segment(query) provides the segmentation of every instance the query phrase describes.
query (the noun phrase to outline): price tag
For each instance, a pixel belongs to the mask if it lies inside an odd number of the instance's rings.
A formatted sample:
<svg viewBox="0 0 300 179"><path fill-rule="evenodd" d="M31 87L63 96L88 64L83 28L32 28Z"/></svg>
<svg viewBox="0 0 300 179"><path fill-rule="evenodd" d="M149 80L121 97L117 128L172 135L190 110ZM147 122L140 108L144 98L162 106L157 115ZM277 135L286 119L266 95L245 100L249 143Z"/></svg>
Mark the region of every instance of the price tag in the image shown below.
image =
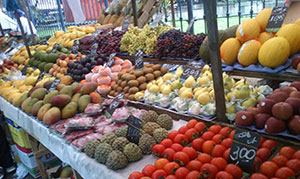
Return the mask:
<svg viewBox="0 0 300 179"><path fill-rule="evenodd" d="M116 96L117 100L121 100L120 101L124 99L125 95L122 93L120 93Z"/></svg>
<svg viewBox="0 0 300 179"><path fill-rule="evenodd" d="M129 141L134 143L138 145L139 139L140 128L142 127L142 121L139 119L131 115L128 119L127 122L128 127L127 130L126 137Z"/></svg>
<svg viewBox="0 0 300 179"><path fill-rule="evenodd" d="M153 29L158 25L161 20L163 16L163 13L158 13L160 14L157 14L156 18L155 18L150 26L151 29Z"/></svg>
<svg viewBox="0 0 300 179"><path fill-rule="evenodd" d="M38 82L43 79L43 77L45 73L44 71L42 72L41 72L37 80L37 82Z"/></svg>
<svg viewBox="0 0 300 179"><path fill-rule="evenodd" d="M74 40L73 46L72 49L72 53L76 55L77 55L79 48L79 40Z"/></svg>
<svg viewBox="0 0 300 179"><path fill-rule="evenodd" d="M188 33L190 33L192 27L195 21L195 18L193 18L190 23L186 31Z"/></svg>
<svg viewBox="0 0 300 179"><path fill-rule="evenodd" d="M129 22L130 24L131 17L129 17L125 19L122 26L122 30L127 31L128 30Z"/></svg>
<svg viewBox="0 0 300 179"><path fill-rule="evenodd" d="M95 58L96 54L97 56L98 43L97 42L93 44L91 50L90 54L92 58L93 56Z"/></svg>
<svg viewBox="0 0 300 179"><path fill-rule="evenodd" d="M254 161L261 137L257 134L251 132L238 129L237 129L235 133L233 142L231 148L230 153L228 158L228 162L240 166L243 171L251 173L253 167Z"/></svg>
<svg viewBox="0 0 300 179"><path fill-rule="evenodd" d="M138 70L143 70L144 66L143 56L143 52L144 51L140 50L136 52L135 57L135 69Z"/></svg>
<svg viewBox="0 0 300 179"><path fill-rule="evenodd" d="M110 118L113 114L117 107L118 108L121 104L122 102L120 101L124 98L124 94L118 94L116 97L109 106L108 109L107 108L105 114L107 118Z"/></svg>
<svg viewBox="0 0 300 179"><path fill-rule="evenodd" d="M193 76L196 81L199 76L200 76L201 72L199 69L194 69L189 67L185 67L183 73L182 73L180 78L184 80L186 80L189 76Z"/></svg>
<svg viewBox="0 0 300 179"><path fill-rule="evenodd" d="M51 49L51 53L56 53L59 46L59 44L57 43L55 43L52 50Z"/></svg>
<svg viewBox="0 0 300 179"><path fill-rule="evenodd" d="M48 91L50 92L54 91L59 84L60 83L60 79L58 79L56 78L51 84L51 85Z"/></svg>
<svg viewBox="0 0 300 179"><path fill-rule="evenodd" d="M111 55L110 53L109 59L107 63L107 67L111 68L114 64L114 58L116 55L116 53L112 53Z"/></svg>
<svg viewBox="0 0 300 179"><path fill-rule="evenodd" d="M269 32L277 32L281 27L283 23L287 13L288 9L288 7L274 7L271 14L268 22L266 27L266 31Z"/></svg>

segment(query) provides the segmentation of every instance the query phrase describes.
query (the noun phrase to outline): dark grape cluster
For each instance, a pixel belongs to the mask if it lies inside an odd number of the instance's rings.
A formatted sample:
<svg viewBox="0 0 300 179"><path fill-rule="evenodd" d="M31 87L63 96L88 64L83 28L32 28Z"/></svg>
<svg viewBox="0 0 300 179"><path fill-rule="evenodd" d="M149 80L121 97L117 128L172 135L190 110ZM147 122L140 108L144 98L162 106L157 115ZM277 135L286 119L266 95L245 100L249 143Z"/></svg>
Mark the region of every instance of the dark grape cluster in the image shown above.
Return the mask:
<svg viewBox="0 0 300 179"><path fill-rule="evenodd" d="M185 33L178 30L171 30L167 32L162 34L158 37L158 40L155 51L153 53L154 56L158 58L164 57L181 58L194 58L199 56L199 49L202 42L206 36L207 35L202 33L196 35Z"/></svg>

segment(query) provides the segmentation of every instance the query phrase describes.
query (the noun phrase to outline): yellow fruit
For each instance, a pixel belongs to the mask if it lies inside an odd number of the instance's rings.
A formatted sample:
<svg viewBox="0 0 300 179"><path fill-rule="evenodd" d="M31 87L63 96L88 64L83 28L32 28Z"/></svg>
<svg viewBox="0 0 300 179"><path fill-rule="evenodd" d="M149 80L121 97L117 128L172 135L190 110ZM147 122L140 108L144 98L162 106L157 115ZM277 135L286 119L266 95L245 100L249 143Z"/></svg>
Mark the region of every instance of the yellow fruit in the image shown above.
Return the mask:
<svg viewBox="0 0 300 179"><path fill-rule="evenodd" d="M243 43L249 40L254 39L258 37L260 33L260 27L258 23L255 19L246 19L240 24L236 31L236 35L237 39L238 39Z"/></svg>
<svg viewBox="0 0 300 179"><path fill-rule="evenodd" d="M210 96L208 92L206 92L201 94L197 97L197 101L201 104L204 105L208 104L210 100Z"/></svg>
<svg viewBox="0 0 300 179"><path fill-rule="evenodd" d="M261 43L262 44L269 39L273 37L273 34L268 32L262 32L262 34L261 32L258 38L258 39Z"/></svg>
<svg viewBox="0 0 300 179"><path fill-rule="evenodd" d="M38 78L39 77L35 77L31 76L29 77L27 77L24 82L25 85L28 86L34 86Z"/></svg>
<svg viewBox="0 0 300 179"><path fill-rule="evenodd" d="M286 38L290 45L290 55L297 53L300 49L300 26L295 24L287 24L279 30L276 34L276 36L282 37Z"/></svg>
<svg viewBox="0 0 300 179"><path fill-rule="evenodd" d="M231 65L232 64L236 62L238 53L241 46L241 44L239 40L235 38L230 38L226 40L222 43L222 44L220 48L221 58L224 62Z"/></svg>
<svg viewBox="0 0 300 179"><path fill-rule="evenodd" d="M188 90L184 90L181 94L180 97L183 99L188 98L192 98L193 96L193 95L192 91Z"/></svg>
<svg viewBox="0 0 300 179"><path fill-rule="evenodd" d="M289 56L290 48L290 46L288 42L285 38L281 37L275 37L268 40L261 46L258 56L259 63L263 66L274 68L281 65L285 63Z"/></svg>
<svg viewBox="0 0 300 179"><path fill-rule="evenodd" d="M189 76L186 80L185 79L184 86L188 88L192 88L194 86L195 80L193 76Z"/></svg>
<svg viewBox="0 0 300 179"><path fill-rule="evenodd" d="M259 50L261 46L261 43L259 41L255 40L250 40L242 45L238 54L238 60L240 64L246 67L252 64L256 64L257 63L258 55Z"/></svg>
<svg viewBox="0 0 300 179"><path fill-rule="evenodd" d="M300 18L297 20L296 20L294 24L296 24L300 26Z"/></svg>
<svg viewBox="0 0 300 179"><path fill-rule="evenodd" d="M272 9L271 8L267 8L259 12L255 18L255 19L258 23L260 26L262 32L264 32L266 28L268 22L271 14L272 13Z"/></svg>

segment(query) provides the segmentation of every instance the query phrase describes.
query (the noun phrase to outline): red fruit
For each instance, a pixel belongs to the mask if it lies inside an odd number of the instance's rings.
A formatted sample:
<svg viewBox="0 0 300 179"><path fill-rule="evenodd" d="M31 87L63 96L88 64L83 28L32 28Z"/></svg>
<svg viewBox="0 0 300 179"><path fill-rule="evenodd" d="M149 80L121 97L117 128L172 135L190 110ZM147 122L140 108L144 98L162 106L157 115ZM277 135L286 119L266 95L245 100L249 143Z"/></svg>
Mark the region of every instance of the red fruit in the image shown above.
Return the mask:
<svg viewBox="0 0 300 179"><path fill-rule="evenodd" d="M227 162L224 158L220 157L215 157L217 158L213 158L210 163L216 166L219 170L219 171L223 171L225 168L227 164Z"/></svg>
<svg viewBox="0 0 300 179"><path fill-rule="evenodd" d="M215 142L211 140L208 140L204 142L202 146L202 149L204 153L211 154L212 151L214 146L215 146L216 143Z"/></svg>
<svg viewBox="0 0 300 179"><path fill-rule="evenodd" d="M263 147L267 148L271 150L277 146L276 142L274 140L268 139L270 140L265 140L262 145L262 147Z"/></svg>
<svg viewBox="0 0 300 179"><path fill-rule="evenodd" d="M285 166L288 161L288 160L285 156L281 155L276 155L278 156L273 157L272 161L276 163L278 167L282 167Z"/></svg>
<svg viewBox="0 0 300 179"><path fill-rule="evenodd" d="M170 132L169 131L168 138L171 139L173 141L176 135L180 133L179 132L174 130Z"/></svg>
<svg viewBox="0 0 300 179"><path fill-rule="evenodd" d="M176 179L178 178L174 175L169 175L164 179Z"/></svg>
<svg viewBox="0 0 300 179"><path fill-rule="evenodd" d="M293 108L293 110L294 114L298 114L299 113L300 103L300 97L292 97L288 97L290 98L287 98L285 102L290 104ZM297 95L295 94L296 92L298 96L299 93L299 96L300 96L300 91L295 91L290 94L292 95Z"/></svg>
<svg viewBox="0 0 300 179"><path fill-rule="evenodd" d="M196 138L198 139L194 139L192 142L192 146L195 150L200 151L202 151L202 146L204 142L205 141L201 138Z"/></svg>
<svg viewBox="0 0 300 179"><path fill-rule="evenodd" d="M173 149L171 148L167 148L163 151L162 156L163 157L169 160L169 161L173 161L174 154L177 152Z"/></svg>
<svg viewBox="0 0 300 179"><path fill-rule="evenodd" d="M171 145L171 147L174 151L178 152L182 150L183 148L183 146L177 143L175 143Z"/></svg>
<svg viewBox="0 0 300 179"><path fill-rule="evenodd" d="M232 139L234 139L235 130L232 130L230 133L229 137Z"/></svg>
<svg viewBox="0 0 300 179"><path fill-rule="evenodd" d="M202 139L207 140L211 140L215 134L213 132L209 131L206 132L205 131L201 137Z"/></svg>
<svg viewBox="0 0 300 179"><path fill-rule="evenodd" d="M180 127L178 131L180 134L184 134L189 128L187 126L183 126L181 127Z"/></svg>
<svg viewBox="0 0 300 179"><path fill-rule="evenodd" d="M174 139L173 142L176 143L180 144L184 146L185 145L187 145L189 140L188 140L187 136L186 136L183 134L177 134Z"/></svg>
<svg viewBox="0 0 300 179"><path fill-rule="evenodd" d="M300 91L300 82L299 81L296 81L292 82L293 83L289 86L294 87L299 91Z"/></svg>
<svg viewBox="0 0 300 179"><path fill-rule="evenodd" d="M189 171L188 169L184 167L181 167L177 169L175 173L175 175L177 178L178 179L186 179L184 178L188 175Z"/></svg>
<svg viewBox="0 0 300 179"><path fill-rule="evenodd" d="M182 150L182 152L184 152L189 155L190 160L191 159L195 159L197 156L197 151L194 149L190 147L184 147Z"/></svg>
<svg viewBox="0 0 300 179"><path fill-rule="evenodd" d="M264 137L261 136L259 144L259 148L261 148L263 143L264 143L265 140Z"/></svg>
<svg viewBox="0 0 300 179"><path fill-rule="evenodd" d="M260 112L259 108L253 107L248 107L246 110L246 111L252 113L255 117L256 114L260 113Z"/></svg>
<svg viewBox="0 0 300 179"><path fill-rule="evenodd" d="M289 95L289 97L296 98L300 98L300 91L292 91ZM287 101L288 100L284 101L287 102ZM288 97L288 99L289 99L289 98Z"/></svg>
<svg viewBox="0 0 300 179"><path fill-rule="evenodd" d="M211 153L212 156L215 157L222 157L224 153L227 149L226 147L220 144L216 144L218 145L215 145Z"/></svg>
<svg viewBox="0 0 300 179"><path fill-rule="evenodd" d="M170 162L166 164L163 168L163 170L167 172L167 174L175 174L175 172L180 166L175 162Z"/></svg>
<svg viewBox="0 0 300 179"><path fill-rule="evenodd" d="M271 133L271 134L275 133L279 133L285 131L286 129L286 125L285 121L272 117L270 117L266 122L265 126L265 130L267 133Z"/></svg>
<svg viewBox="0 0 300 179"><path fill-rule="evenodd" d="M160 144L155 144L157 145L154 145L152 149L152 153L153 155L158 157L162 157L162 153L165 149L165 147L164 146Z"/></svg>
<svg viewBox="0 0 300 179"><path fill-rule="evenodd" d="M206 164L203 164L200 170L200 171L202 174L204 178L214 179L218 171L218 169L215 165L208 163L204 163Z"/></svg>
<svg viewBox="0 0 300 179"><path fill-rule="evenodd" d="M151 177L154 172L155 170L156 172L156 169L154 165L147 165L143 168L142 173L146 176L147 176Z"/></svg>
<svg viewBox="0 0 300 179"><path fill-rule="evenodd" d="M202 165L202 163L200 161L196 160L192 160L188 163L187 168L192 171L193 170L200 170L200 169Z"/></svg>
<svg viewBox="0 0 300 179"><path fill-rule="evenodd" d="M164 170L160 169L158 170L157 170L152 174L151 178L154 179L162 179L166 177L168 175Z"/></svg>
<svg viewBox="0 0 300 179"><path fill-rule="evenodd" d="M163 169L164 166L168 163L170 162L168 160L164 158L159 158L161 159L156 160L154 165L156 169Z"/></svg>
<svg viewBox="0 0 300 179"><path fill-rule="evenodd" d="M164 139L163 142L162 140L160 144L162 145L166 148L172 147L171 146L173 143L174 142L170 139Z"/></svg>
<svg viewBox="0 0 300 179"><path fill-rule="evenodd" d="M300 115L294 115L290 121L288 123L288 128L291 133L296 135L300 135L300 126L299 128L300 124Z"/></svg>
<svg viewBox="0 0 300 179"><path fill-rule="evenodd" d="M194 126L199 122L197 120L193 119L192 119L186 124L188 125L186 125L189 129L194 128Z"/></svg>
<svg viewBox="0 0 300 179"><path fill-rule="evenodd" d="M211 159L210 155L209 155L205 153L200 153L197 158L197 160L203 164L208 163L210 163Z"/></svg>
<svg viewBox="0 0 300 179"><path fill-rule="evenodd" d="M294 153L292 158L295 159L299 159L300 161L300 149L298 150Z"/></svg>
<svg viewBox="0 0 300 179"><path fill-rule="evenodd" d="M292 58L292 67L295 69L297 69L297 65L300 63L300 56L296 56Z"/></svg>
<svg viewBox="0 0 300 179"><path fill-rule="evenodd" d="M199 137L199 133L196 129L192 128L188 129L185 133L185 136L187 136L188 140L191 141Z"/></svg>
<svg viewBox="0 0 300 179"><path fill-rule="evenodd" d="M296 151L292 148L288 146L284 146L286 147L282 147L280 150L280 155L284 155L285 156L289 159L291 159L293 156L295 152Z"/></svg>
<svg viewBox="0 0 300 179"><path fill-rule="evenodd" d="M221 143L221 145L225 146L226 148L230 148L232 144L233 140L231 138L228 138L224 139Z"/></svg>
<svg viewBox="0 0 300 179"><path fill-rule="evenodd" d="M296 173L298 173L300 170L300 160L298 159L293 159L289 160L286 164L286 166L290 168Z"/></svg>
<svg viewBox="0 0 300 179"><path fill-rule="evenodd" d="M214 140L216 144L222 143L221 142L224 138L224 136L220 134L215 134L217 135L214 135L213 139L212 137L213 142Z"/></svg>
<svg viewBox="0 0 300 179"><path fill-rule="evenodd" d="M269 155L270 155L270 149L266 148L259 148L257 151L256 156L257 156L264 161L266 161L267 160Z"/></svg>
<svg viewBox="0 0 300 179"><path fill-rule="evenodd" d="M276 171L275 176L279 178L286 179L295 177L295 172L291 169L287 167L282 167L280 168Z"/></svg>
<svg viewBox="0 0 300 179"><path fill-rule="evenodd" d="M192 171L187 174L185 179L197 179L201 178L201 176L200 172L193 170L195 171Z"/></svg>
<svg viewBox="0 0 300 179"><path fill-rule="evenodd" d="M133 172L129 177L128 179L139 179L144 176L141 172Z"/></svg>
<svg viewBox="0 0 300 179"><path fill-rule="evenodd" d="M261 113L265 113L270 114L272 113L272 109L273 105L277 102L271 99L264 99L260 101L258 105L258 107Z"/></svg>
<svg viewBox="0 0 300 179"><path fill-rule="evenodd" d="M213 132L214 134L218 134L222 128L220 125L216 124L217 125L211 125L213 126L209 127L209 131Z"/></svg>
<svg viewBox="0 0 300 179"><path fill-rule="evenodd" d="M232 129L228 127L224 127L219 131L219 135L220 134L226 137L229 135Z"/></svg>
<svg viewBox="0 0 300 179"><path fill-rule="evenodd" d="M279 119L283 120L287 120L292 117L293 113L293 106L291 104L284 102L280 102L273 105L272 110L272 112L273 116Z"/></svg>
<svg viewBox="0 0 300 179"><path fill-rule="evenodd" d="M271 161L267 161L263 163L262 164L260 167L260 172L266 176L270 178L274 176L275 176L275 172L279 169L278 168L277 164Z"/></svg>
<svg viewBox="0 0 300 179"><path fill-rule="evenodd" d="M280 91L275 93L274 93L268 96L268 98L273 100L277 102L284 102L288 97L289 96L287 92L284 92Z"/></svg>
<svg viewBox="0 0 300 179"><path fill-rule="evenodd" d="M253 168L253 172L254 171L258 170L258 167L261 165L262 161L259 157L256 156L254 160Z"/></svg>
<svg viewBox="0 0 300 179"><path fill-rule="evenodd" d="M204 130L206 126L204 122L198 122L194 127L200 134L204 132L202 131Z"/></svg>
<svg viewBox="0 0 300 179"><path fill-rule="evenodd" d="M255 115L255 121L254 119L255 125L255 127L259 129L263 129L267 120L268 119L272 116L271 115L266 113L259 113Z"/></svg>
<svg viewBox="0 0 300 179"><path fill-rule="evenodd" d="M231 148L229 148L224 152L223 157L225 160L228 160L228 157L230 153Z"/></svg>
<svg viewBox="0 0 300 179"><path fill-rule="evenodd" d="M229 173L225 171L219 171L216 175L216 179L234 179L232 175Z"/></svg>
<svg viewBox="0 0 300 179"><path fill-rule="evenodd" d="M190 160L189 155L183 152L177 152L174 154L173 161L177 162L180 166L184 166L187 165Z"/></svg>
<svg viewBox="0 0 300 179"><path fill-rule="evenodd" d="M235 120L236 124L242 126L248 126L252 125L252 124L254 120L254 115L252 113L245 111L240 111L236 113Z"/></svg>
<svg viewBox="0 0 300 179"><path fill-rule="evenodd" d="M225 171L231 174L234 178L234 179L238 179L242 178L243 174L242 171L239 166L233 164L229 164L225 167Z"/></svg>
<svg viewBox="0 0 300 179"><path fill-rule="evenodd" d="M251 175L251 179L267 179L269 178L264 175L259 173L255 173Z"/></svg>

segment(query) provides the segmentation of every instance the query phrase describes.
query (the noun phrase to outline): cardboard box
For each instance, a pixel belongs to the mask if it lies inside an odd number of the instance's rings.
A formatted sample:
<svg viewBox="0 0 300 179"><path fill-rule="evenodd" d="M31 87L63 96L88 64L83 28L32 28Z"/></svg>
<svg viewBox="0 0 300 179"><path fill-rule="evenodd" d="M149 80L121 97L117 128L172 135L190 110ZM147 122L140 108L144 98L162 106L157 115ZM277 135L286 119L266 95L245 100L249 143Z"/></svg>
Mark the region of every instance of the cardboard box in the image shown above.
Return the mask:
<svg viewBox="0 0 300 179"><path fill-rule="evenodd" d="M8 125L12 137L14 142L20 146L26 148L31 148L31 146L28 139L26 132L20 127L11 120L7 118L6 117L6 121Z"/></svg>

